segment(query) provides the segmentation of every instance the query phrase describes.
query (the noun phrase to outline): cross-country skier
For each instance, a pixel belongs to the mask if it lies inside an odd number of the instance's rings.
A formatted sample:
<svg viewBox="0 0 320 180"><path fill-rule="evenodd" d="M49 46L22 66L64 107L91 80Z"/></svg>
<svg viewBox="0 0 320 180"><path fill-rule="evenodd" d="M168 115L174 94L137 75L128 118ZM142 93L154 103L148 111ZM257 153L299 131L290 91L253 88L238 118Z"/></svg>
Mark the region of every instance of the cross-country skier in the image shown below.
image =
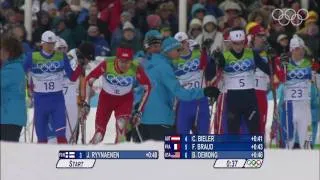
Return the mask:
<svg viewBox="0 0 320 180"><path fill-rule="evenodd" d="M294 35L290 42L290 51L291 55L288 60L284 62L284 74L285 78L280 78L284 80L283 97L280 101L282 107L281 116L282 136L285 147L290 148L296 148L295 141L295 137L298 137L299 147L307 148L310 144L311 138L311 100L317 97L312 97L311 86L312 86L311 81L312 76L311 61L304 57L305 49L304 51L305 46L304 42L301 38L296 35Z"/></svg>
<svg viewBox="0 0 320 180"><path fill-rule="evenodd" d="M58 143L68 143L65 135L66 131L66 113L65 100L63 94L63 88L64 74L66 73L71 82L77 80L82 71L82 67L86 62L80 62L74 72L70 65L70 63L66 55L58 52L54 52L54 48L56 41L56 36L52 31L47 31L42 34L41 43L42 48L40 52L36 52L27 55L24 67L26 72L31 72L33 91L35 112L34 113L35 127L38 140L39 143L47 143L48 139L47 135L49 118L52 118L54 128Z"/></svg>
<svg viewBox="0 0 320 180"><path fill-rule="evenodd" d="M95 133L91 141L92 144L97 144L103 140L108 122L113 111L115 111L116 125L116 143L123 142L126 138L126 127L131 117L133 102L133 88L137 80L140 84L145 86L145 93L144 98L148 97L151 87L149 80L141 66L137 62L133 61L133 50L128 48L118 48L117 50L116 57L106 60L96 67L86 78L87 82L91 87L95 79L96 79L103 75L103 86L99 96L99 100L96 114L95 129ZM144 103L142 103L138 111L134 113L134 119L137 120L139 119L143 110Z"/></svg>
<svg viewBox="0 0 320 180"><path fill-rule="evenodd" d="M141 123L137 127L138 137L140 141L152 140L156 140L160 141L163 140L165 135L175 134L174 123L174 115L173 106L175 97L184 101L191 100L200 99L205 96L212 97L217 97L219 93L219 89L212 87L207 87L203 89L197 88L187 90L181 86L174 73L172 60L181 57L178 50L181 48L181 44L176 39L169 37L162 42L161 49L161 54L154 54L145 68L152 82L152 89L150 93L150 96L146 104L144 112L142 115Z"/></svg>
<svg viewBox="0 0 320 180"><path fill-rule="evenodd" d="M205 51L201 51L198 49L191 51L190 46L188 41L189 39L186 33L182 32L179 32L173 37L177 40L182 44L182 46L179 59L173 61L174 69L175 74L181 85L186 89L200 88L205 87L204 71L207 64L207 55ZM207 134L209 131L209 127L210 123L208 97L204 97L198 100L188 101L179 100L178 105L177 112L177 116L176 123L177 133L182 134L189 134L195 123L196 125L197 131L192 133Z"/></svg>
<svg viewBox="0 0 320 180"><path fill-rule="evenodd" d="M260 56L257 52L247 48L244 48L245 42L245 32L241 29L235 29L230 32L229 36L231 41L231 49L223 52L224 53L216 52L214 56L217 60L220 67L223 68L223 87L226 91L226 99L222 98L222 108L226 107L227 129L224 133L236 134L240 134L240 128L241 122L243 119L250 134L251 133L259 133L259 119L260 119L257 99L255 91L255 69L257 68L261 69L264 73L269 74L269 67Z"/></svg>

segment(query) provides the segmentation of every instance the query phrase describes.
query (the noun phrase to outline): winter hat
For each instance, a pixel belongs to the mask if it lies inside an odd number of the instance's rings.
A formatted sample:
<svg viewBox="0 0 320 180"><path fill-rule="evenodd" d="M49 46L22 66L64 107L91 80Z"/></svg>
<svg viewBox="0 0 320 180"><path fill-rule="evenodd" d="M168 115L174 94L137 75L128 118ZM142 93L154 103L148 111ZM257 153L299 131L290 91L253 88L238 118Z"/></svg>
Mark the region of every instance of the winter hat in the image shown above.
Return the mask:
<svg viewBox="0 0 320 180"><path fill-rule="evenodd" d="M218 22L216 18L212 15L208 15L204 16L204 17L202 25L203 27L208 23L212 22L215 26L218 26Z"/></svg>
<svg viewBox="0 0 320 180"><path fill-rule="evenodd" d="M150 29L157 28L161 25L161 20L160 16L153 14L148 16L147 17L147 23Z"/></svg>
<svg viewBox="0 0 320 180"><path fill-rule="evenodd" d="M55 43L57 40L55 33L54 33L51 31L45 31L42 35L41 40L41 44L46 43Z"/></svg>
<svg viewBox="0 0 320 180"><path fill-rule="evenodd" d="M132 60L133 58L133 50L130 48L119 48L121 47L117 48L116 55L116 57L122 60Z"/></svg>
<svg viewBox="0 0 320 180"><path fill-rule="evenodd" d="M61 1L58 5L58 10L60 10L69 5L66 1L62 0L64 1Z"/></svg>
<svg viewBox="0 0 320 180"><path fill-rule="evenodd" d="M148 47L152 44L161 44L162 38L162 36L159 31L155 30L152 30L148 31L145 35L144 41L143 44L144 42L144 47L146 48L150 48Z"/></svg>
<svg viewBox="0 0 320 180"><path fill-rule="evenodd" d="M132 17L130 12L126 11L125 11L121 13L121 17L124 16L130 19L132 18L130 17Z"/></svg>
<svg viewBox="0 0 320 180"><path fill-rule="evenodd" d="M277 37L277 41L279 44L281 40L288 37L287 36L286 34L281 34Z"/></svg>
<svg viewBox="0 0 320 180"><path fill-rule="evenodd" d="M189 39L187 34L184 32L179 32L175 34L174 38L180 42L180 43L184 41Z"/></svg>
<svg viewBox="0 0 320 180"><path fill-rule="evenodd" d="M171 37L167 37L169 38L166 38L163 42L161 46L161 50L163 54L168 53L168 52L173 50L176 49L181 48L181 43L179 42L175 39Z"/></svg>
<svg viewBox="0 0 320 180"><path fill-rule="evenodd" d="M128 22L125 22L123 26L123 30L130 30L134 31L135 27L131 24L133 23L126 21Z"/></svg>
<svg viewBox="0 0 320 180"><path fill-rule="evenodd" d="M318 14L314 11L309 11L308 14L308 16L306 20L305 25L319 21L318 20Z"/></svg>
<svg viewBox="0 0 320 180"><path fill-rule="evenodd" d="M266 33L265 30L261 25L257 24L249 29L248 30L248 34L250 34L254 36L256 36L258 34L265 34Z"/></svg>
<svg viewBox="0 0 320 180"><path fill-rule="evenodd" d="M200 11L204 11L205 12L206 11L205 6L199 3L195 4L192 6L191 14L193 18L194 16L195 18L196 13Z"/></svg>
<svg viewBox="0 0 320 180"><path fill-rule="evenodd" d="M241 12L242 10L239 4L235 2L231 1L226 1L226 2L223 9L225 11L232 10L236 10Z"/></svg>
<svg viewBox="0 0 320 180"><path fill-rule="evenodd" d="M195 18L194 19L193 18L189 24L189 29L190 29L200 26L201 28L202 24L202 23L199 19Z"/></svg>
<svg viewBox="0 0 320 180"><path fill-rule="evenodd" d="M290 52L294 50L295 48L300 47L305 48L305 46L304 42L299 36L295 34L291 40L290 41Z"/></svg>
<svg viewBox="0 0 320 180"><path fill-rule="evenodd" d="M245 39L245 32L242 30L233 30L235 31L230 31L229 36L230 40L235 42L240 41L244 41Z"/></svg>
<svg viewBox="0 0 320 180"><path fill-rule="evenodd" d="M68 46L65 40L58 36L56 36L57 38L57 42L55 44L55 49L57 49L61 47L69 48L68 47Z"/></svg>
<svg viewBox="0 0 320 180"><path fill-rule="evenodd" d="M90 60L94 60L95 58L95 45L92 43L88 42L84 42L80 44L79 48L78 48L81 54L86 58Z"/></svg>

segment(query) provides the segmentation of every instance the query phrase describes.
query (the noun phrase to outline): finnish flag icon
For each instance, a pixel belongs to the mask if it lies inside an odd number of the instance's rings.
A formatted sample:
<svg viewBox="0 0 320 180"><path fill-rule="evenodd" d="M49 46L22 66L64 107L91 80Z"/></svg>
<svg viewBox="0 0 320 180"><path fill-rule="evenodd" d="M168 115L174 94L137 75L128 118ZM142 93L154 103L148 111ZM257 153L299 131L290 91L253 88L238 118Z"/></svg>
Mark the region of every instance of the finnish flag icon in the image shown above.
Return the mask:
<svg viewBox="0 0 320 180"><path fill-rule="evenodd" d="M65 152L65 158L74 159L75 157L75 152L69 151L71 152Z"/></svg>

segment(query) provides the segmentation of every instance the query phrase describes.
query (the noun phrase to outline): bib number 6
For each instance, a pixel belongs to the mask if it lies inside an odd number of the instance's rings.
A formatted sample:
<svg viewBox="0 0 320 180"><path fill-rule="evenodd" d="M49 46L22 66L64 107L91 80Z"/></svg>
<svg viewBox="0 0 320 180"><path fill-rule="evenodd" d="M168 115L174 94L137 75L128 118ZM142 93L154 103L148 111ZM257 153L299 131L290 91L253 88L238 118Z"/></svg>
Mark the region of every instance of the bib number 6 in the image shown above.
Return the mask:
<svg viewBox="0 0 320 180"><path fill-rule="evenodd" d="M44 82L45 88L46 91L50 90L54 90L55 87L54 82Z"/></svg>
<svg viewBox="0 0 320 180"><path fill-rule="evenodd" d="M301 98L303 94L302 95L303 91L302 89L292 89L291 92L292 92L291 97L294 98Z"/></svg>

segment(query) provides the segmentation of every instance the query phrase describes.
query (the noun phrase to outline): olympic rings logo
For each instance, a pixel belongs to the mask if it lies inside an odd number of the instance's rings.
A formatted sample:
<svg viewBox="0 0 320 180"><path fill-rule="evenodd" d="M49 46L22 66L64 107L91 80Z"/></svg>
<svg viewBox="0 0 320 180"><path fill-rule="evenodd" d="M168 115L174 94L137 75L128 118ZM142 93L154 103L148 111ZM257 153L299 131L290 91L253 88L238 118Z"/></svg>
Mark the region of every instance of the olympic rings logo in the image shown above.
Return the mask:
<svg viewBox="0 0 320 180"><path fill-rule="evenodd" d="M107 81L108 82L113 85L124 86L130 86L128 85L132 84L133 80L133 77L128 76L126 77L116 76L112 74L107 74L105 77Z"/></svg>
<svg viewBox="0 0 320 180"><path fill-rule="evenodd" d="M231 62L230 65L235 72L242 72L247 71L253 68L253 62L250 60L243 60L245 61L235 62Z"/></svg>
<svg viewBox="0 0 320 180"><path fill-rule="evenodd" d="M185 72L185 73L190 72L197 71L199 67L200 63L200 60L198 59L196 59L192 61L189 61L185 63L178 64L178 70Z"/></svg>
<svg viewBox="0 0 320 180"><path fill-rule="evenodd" d="M280 25L285 26L286 26L290 23L294 26L298 26L302 24L302 22L308 18L309 17L308 10L306 9L300 9L296 12L295 10L290 8L286 9L280 9L278 8L273 10L271 15L273 19L273 20L277 21Z"/></svg>
<svg viewBox="0 0 320 180"><path fill-rule="evenodd" d="M310 74L307 69L298 69L300 70L295 70L291 71L288 73L288 77L292 79L302 79L309 75Z"/></svg>
<svg viewBox="0 0 320 180"><path fill-rule="evenodd" d="M262 163L263 165L263 160L261 159L248 159L246 162L247 167L246 165L246 167L256 168L261 167Z"/></svg>
<svg viewBox="0 0 320 180"><path fill-rule="evenodd" d="M58 70L63 67L62 66L59 62L51 62L53 63L41 64L35 64L34 68L37 69L41 70L43 72L57 72L57 70Z"/></svg>

